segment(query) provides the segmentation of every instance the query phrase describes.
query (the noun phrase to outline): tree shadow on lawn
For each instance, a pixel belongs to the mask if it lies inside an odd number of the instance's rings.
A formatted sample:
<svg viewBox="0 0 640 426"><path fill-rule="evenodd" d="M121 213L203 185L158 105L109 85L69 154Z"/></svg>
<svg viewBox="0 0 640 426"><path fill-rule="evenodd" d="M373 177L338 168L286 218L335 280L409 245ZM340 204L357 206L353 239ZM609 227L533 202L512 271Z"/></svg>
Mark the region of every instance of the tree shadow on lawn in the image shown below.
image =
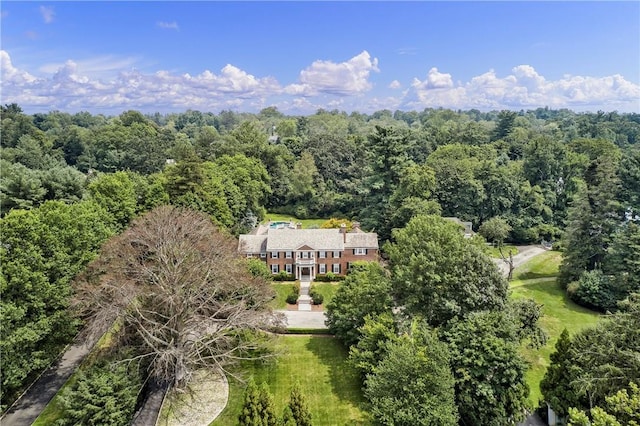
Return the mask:
<svg viewBox="0 0 640 426"><path fill-rule="evenodd" d="M559 283L556 281L547 280L549 281L536 282L528 284L524 284L518 288L526 289L526 296L531 298L551 309L561 307L571 313L585 314L600 315L601 313L579 305L572 301ZM545 303L545 299L553 300L554 303ZM538 293L540 297L535 297L534 293Z"/></svg>
<svg viewBox="0 0 640 426"><path fill-rule="evenodd" d="M309 351L316 355L322 364L328 366L332 391L340 400L347 401L364 412L367 412L366 402L362 393L361 384L358 373L350 366L347 363L347 350L333 337L325 336L310 339L306 346ZM370 425L369 421L364 421L351 424L358 425ZM340 360L336 355L339 351L342 355Z"/></svg>
<svg viewBox="0 0 640 426"><path fill-rule="evenodd" d="M557 271L553 272L538 272L528 271L520 274L518 274L513 278L516 280L527 280L545 278L557 277Z"/></svg>

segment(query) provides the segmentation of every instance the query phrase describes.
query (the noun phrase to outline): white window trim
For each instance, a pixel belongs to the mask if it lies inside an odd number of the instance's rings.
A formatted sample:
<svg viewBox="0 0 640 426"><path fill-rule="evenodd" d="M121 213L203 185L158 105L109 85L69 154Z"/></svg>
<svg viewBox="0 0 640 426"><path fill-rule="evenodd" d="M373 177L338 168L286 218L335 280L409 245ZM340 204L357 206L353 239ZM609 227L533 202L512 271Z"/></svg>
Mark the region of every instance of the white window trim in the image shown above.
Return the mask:
<svg viewBox="0 0 640 426"><path fill-rule="evenodd" d="M320 251L319 254L319 258L323 258L322 259L326 258L326 251Z"/></svg>
<svg viewBox="0 0 640 426"><path fill-rule="evenodd" d="M336 263L332 264L332 272L335 274L339 274L340 272L340 265L339 263Z"/></svg>
<svg viewBox="0 0 640 426"><path fill-rule="evenodd" d="M306 252L302 252L302 258L304 259L308 259L309 257L309 253L305 251Z"/></svg>
<svg viewBox="0 0 640 426"><path fill-rule="evenodd" d="M289 259L292 258L292 252L290 251L286 251L286 253L285 258Z"/></svg>
<svg viewBox="0 0 640 426"><path fill-rule="evenodd" d="M267 256L268 255L264 252L263 252L261 253L260 254L260 258L266 258Z"/></svg>
<svg viewBox="0 0 640 426"><path fill-rule="evenodd" d="M355 248L354 251L354 255L366 255L367 250L364 248Z"/></svg>
<svg viewBox="0 0 640 426"><path fill-rule="evenodd" d="M271 270L272 274L277 274L279 271L279 265L277 264L272 264L271 266Z"/></svg>
<svg viewBox="0 0 640 426"><path fill-rule="evenodd" d="M319 264L319 274L326 274L326 264Z"/></svg>
<svg viewBox="0 0 640 426"><path fill-rule="evenodd" d="M271 257L272 259L279 258L278 254L280 254L276 251L272 251L271 253Z"/></svg>
<svg viewBox="0 0 640 426"><path fill-rule="evenodd" d="M285 264L285 270L287 274L291 274L292 272L292 264Z"/></svg>
<svg viewBox="0 0 640 426"><path fill-rule="evenodd" d="M340 251L333 251L333 258L340 258ZM337 257L336 255L337 253Z"/></svg>

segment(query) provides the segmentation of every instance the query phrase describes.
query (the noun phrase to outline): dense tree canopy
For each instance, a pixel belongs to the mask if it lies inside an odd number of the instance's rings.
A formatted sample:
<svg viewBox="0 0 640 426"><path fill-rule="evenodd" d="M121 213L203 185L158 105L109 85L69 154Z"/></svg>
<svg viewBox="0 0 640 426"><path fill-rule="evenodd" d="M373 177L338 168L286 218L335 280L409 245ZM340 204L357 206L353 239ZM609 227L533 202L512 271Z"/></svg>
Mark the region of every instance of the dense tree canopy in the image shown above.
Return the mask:
<svg viewBox="0 0 640 426"><path fill-rule="evenodd" d="M586 410L592 407L604 405L606 397L626 387L628 382L640 382L640 295L632 294L618 312L609 316L593 328L583 330L570 339L566 335L556 346L556 352L552 355L551 364L543 380L541 387L546 400L553 404L553 409L565 415L571 407Z"/></svg>
<svg viewBox="0 0 640 426"><path fill-rule="evenodd" d="M505 306L506 286L476 245L438 223L426 231L415 216L427 214L457 217L485 230L497 216L510 228L503 241L513 243L553 241L566 248L561 274L571 297L579 303L605 311L618 309L618 302L638 290L637 218L640 213L640 115L611 112L582 113L544 108L525 111L457 111L430 108L422 111L380 111L370 114L320 110L310 116L286 116L271 106L256 114L229 111L156 114L127 111L115 116L95 115L85 111L73 114L56 111L28 115L16 103L0 107L0 214L3 218L2 324L3 396L23 388L75 331L76 322L67 310L71 293L67 283L91 259L107 236L125 229L138 216L166 203L202 211L226 234L246 232L268 211L300 217L342 217L361 222L364 229L377 231L383 242L388 239L393 294L397 299L396 312L425 314L430 324L442 326L455 317L463 318L483 307L500 310ZM364 372L370 372L385 352L374 345L396 334L397 318L359 316L348 332L349 317L334 313L351 343L357 338ZM352 310L347 297L339 302L347 313Z"/></svg>
<svg viewBox="0 0 640 426"><path fill-rule="evenodd" d="M10 398L26 379L48 365L58 355L58 351L75 335L78 324L67 309L71 292L70 282L96 254L103 242L114 233L113 218L93 202L85 202L69 205L56 201L48 201L38 208L30 210L13 210L0 220L0 261L2 265L2 275L0 281L1 298L0 343L0 355L2 359L2 399Z"/></svg>
<svg viewBox="0 0 640 426"><path fill-rule="evenodd" d="M423 330L416 324L412 329L410 334L404 334L389 343L384 357L365 381L365 394L370 401L372 414L380 424L404 426L421 425L456 425L458 419L457 408L454 401L454 380L449 365L449 356L446 344L439 341L437 335L431 330Z"/></svg>
<svg viewBox="0 0 640 426"><path fill-rule="evenodd" d="M392 278L392 288L399 305L409 312L422 314L430 324L436 326L442 324L456 316L464 316L473 311L499 309L505 305L507 296L507 283L492 260L484 252L481 246L482 242L465 239L461 230L457 224L436 216L416 216L403 229L395 231L393 235L395 242L384 247L389 256Z"/></svg>
<svg viewBox="0 0 640 426"><path fill-rule="evenodd" d="M388 275L379 263L370 262L361 264L353 264L351 272L343 282L332 299L327 305L326 310L327 319L326 323L330 331L348 347L358 342L360 335L360 329L364 324L367 315L376 316L385 312L391 312L392 304L390 293L391 287Z"/></svg>

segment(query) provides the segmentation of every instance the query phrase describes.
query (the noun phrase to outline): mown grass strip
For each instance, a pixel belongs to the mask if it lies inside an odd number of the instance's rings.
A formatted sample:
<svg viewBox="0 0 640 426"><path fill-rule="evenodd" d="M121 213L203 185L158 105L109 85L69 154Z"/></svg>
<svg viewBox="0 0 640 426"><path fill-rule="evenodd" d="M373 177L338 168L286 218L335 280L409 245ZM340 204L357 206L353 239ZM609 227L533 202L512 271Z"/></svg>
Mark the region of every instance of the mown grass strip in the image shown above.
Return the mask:
<svg viewBox="0 0 640 426"><path fill-rule="evenodd" d="M325 425L368 425L372 423L370 416L364 409L364 401L357 373L346 364L347 352L332 336L278 336L275 347L279 352L278 356L263 362L246 363L240 368L245 379L252 376L258 385L265 381L273 394L276 412L280 416L289 399L290 391L294 383L299 383L313 417L313 424L318 426ZM212 425L227 425L236 424L243 402L244 384L229 377L230 387L229 403L219 418L214 421Z"/></svg>

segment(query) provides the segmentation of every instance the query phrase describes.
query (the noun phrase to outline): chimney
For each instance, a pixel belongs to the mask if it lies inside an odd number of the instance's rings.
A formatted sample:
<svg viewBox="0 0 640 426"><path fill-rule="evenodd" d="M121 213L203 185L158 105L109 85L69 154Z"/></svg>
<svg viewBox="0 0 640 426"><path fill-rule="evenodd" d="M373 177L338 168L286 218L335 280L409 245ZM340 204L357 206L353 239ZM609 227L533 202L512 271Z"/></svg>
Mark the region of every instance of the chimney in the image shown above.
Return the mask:
<svg viewBox="0 0 640 426"><path fill-rule="evenodd" d="M297 222L296 225L296 229L302 229L302 224L301 222Z"/></svg>
<svg viewBox="0 0 640 426"><path fill-rule="evenodd" d="M358 222L353 222L352 225L352 232L361 232L360 225L360 223Z"/></svg>
<svg viewBox="0 0 640 426"><path fill-rule="evenodd" d="M347 229L346 224L342 223L341 222L339 231L342 235L343 233L343 242L346 242L346 235Z"/></svg>

